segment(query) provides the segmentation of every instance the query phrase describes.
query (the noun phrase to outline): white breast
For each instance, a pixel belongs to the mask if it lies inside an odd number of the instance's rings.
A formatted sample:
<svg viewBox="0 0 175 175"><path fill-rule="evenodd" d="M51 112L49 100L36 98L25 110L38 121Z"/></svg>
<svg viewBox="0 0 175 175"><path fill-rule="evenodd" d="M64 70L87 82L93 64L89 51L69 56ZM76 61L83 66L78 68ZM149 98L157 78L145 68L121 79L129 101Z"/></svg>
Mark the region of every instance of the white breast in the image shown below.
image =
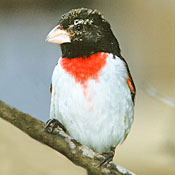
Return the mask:
<svg viewBox="0 0 175 175"><path fill-rule="evenodd" d="M60 121L65 127L71 136L81 143L88 146L92 148L97 152L102 152L109 151L111 146L115 146L123 141L130 130L131 125L133 121L133 103L131 97L130 91L127 84L126 79L128 76L126 68L123 62L120 58L113 59L113 55L109 54L106 65L102 69L97 80L92 79L87 81L85 89L81 84L76 82L74 78L63 69L60 64L60 59L54 70L52 80L52 94L51 101L50 118L53 119L54 118Z"/></svg>

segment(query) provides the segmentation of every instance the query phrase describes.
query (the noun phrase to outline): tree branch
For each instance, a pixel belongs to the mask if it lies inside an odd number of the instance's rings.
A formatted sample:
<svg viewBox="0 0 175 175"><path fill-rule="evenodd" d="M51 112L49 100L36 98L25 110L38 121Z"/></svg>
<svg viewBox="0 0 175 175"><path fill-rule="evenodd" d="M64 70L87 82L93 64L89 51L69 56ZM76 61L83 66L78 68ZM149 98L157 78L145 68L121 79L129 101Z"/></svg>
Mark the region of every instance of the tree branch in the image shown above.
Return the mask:
<svg viewBox="0 0 175 175"><path fill-rule="evenodd" d="M21 130L36 140L52 148L61 153L65 156L75 164L82 167L86 169L88 173L88 175L102 175L100 174L109 175L133 175L135 174L118 165L111 161L108 165L100 167L101 168L96 168L96 166L100 161L104 159L104 157L100 155L99 155L86 146L82 145L79 143L74 139L65 133L62 129L58 128L58 133L54 135L43 131L43 129L45 125L45 123L35 118L28 114L22 112L8 105L1 101L0 102L0 117L14 125Z"/></svg>

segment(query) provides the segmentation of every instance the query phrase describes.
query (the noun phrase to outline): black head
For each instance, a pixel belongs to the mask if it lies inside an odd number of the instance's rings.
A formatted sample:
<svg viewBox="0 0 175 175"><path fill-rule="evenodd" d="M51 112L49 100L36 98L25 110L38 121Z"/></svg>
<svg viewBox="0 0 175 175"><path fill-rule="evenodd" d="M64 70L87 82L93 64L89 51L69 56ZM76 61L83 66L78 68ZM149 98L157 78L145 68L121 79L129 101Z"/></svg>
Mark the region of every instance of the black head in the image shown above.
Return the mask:
<svg viewBox="0 0 175 175"><path fill-rule="evenodd" d="M81 8L79 9L74 9L63 15L62 16L58 24L59 24L59 29L63 30L68 34L70 38L70 42L65 42L61 43L62 55L63 57L67 57L70 58L88 56L94 53L101 52L107 52L112 53L118 56L120 56L120 50L118 42L111 30L111 29L110 25L98 11L85 8Z"/></svg>

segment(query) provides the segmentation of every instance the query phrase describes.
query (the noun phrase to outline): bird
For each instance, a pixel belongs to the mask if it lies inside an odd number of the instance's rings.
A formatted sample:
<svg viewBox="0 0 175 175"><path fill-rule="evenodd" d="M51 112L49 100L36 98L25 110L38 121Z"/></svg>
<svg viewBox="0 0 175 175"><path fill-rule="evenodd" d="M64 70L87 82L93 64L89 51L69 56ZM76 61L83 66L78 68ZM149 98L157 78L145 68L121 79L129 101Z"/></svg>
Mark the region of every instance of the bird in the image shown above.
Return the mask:
<svg viewBox="0 0 175 175"><path fill-rule="evenodd" d="M51 93L50 118L46 124L44 130L52 133L55 127L59 126L60 127L71 136L80 143L89 147L97 153L104 155L105 159L101 161L98 167L106 164L113 160L116 146L122 143L125 139L130 131L134 116L134 112L136 89L127 63L122 56L118 41L112 31L110 24L97 9L79 8L77 9L73 9L62 15L57 25L51 30L47 36L46 41L60 45L62 54L58 60L53 72L51 84Z"/></svg>

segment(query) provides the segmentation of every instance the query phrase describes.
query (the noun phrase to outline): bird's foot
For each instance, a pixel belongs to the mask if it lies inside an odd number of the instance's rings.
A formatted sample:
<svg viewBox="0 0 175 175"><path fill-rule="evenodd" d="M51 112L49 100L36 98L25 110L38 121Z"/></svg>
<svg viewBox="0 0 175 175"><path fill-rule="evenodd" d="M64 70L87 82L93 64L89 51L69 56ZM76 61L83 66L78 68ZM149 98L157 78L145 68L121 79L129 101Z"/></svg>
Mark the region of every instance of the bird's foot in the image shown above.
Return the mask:
<svg viewBox="0 0 175 175"><path fill-rule="evenodd" d="M96 167L97 168L98 168L107 164L112 161L115 153L115 147L111 147L111 151L109 152L104 152L100 154L106 158L100 162Z"/></svg>
<svg viewBox="0 0 175 175"><path fill-rule="evenodd" d="M57 120L55 119L50 119L46 122L46 126L44 127L44 131L45 131L49 133L54 133L54 131L57 127L61 128L65 133L66 131L65 127Z"/></svg>
<svg viewBox="0 0 175 175"><path fill-rule="evenodd" d="M111 162L114 156L115 155L111 152L108 152L100 154L102 155L106 158L100 162L96 167L97 168L98 168L109 163L110 162Z"/></svg>

